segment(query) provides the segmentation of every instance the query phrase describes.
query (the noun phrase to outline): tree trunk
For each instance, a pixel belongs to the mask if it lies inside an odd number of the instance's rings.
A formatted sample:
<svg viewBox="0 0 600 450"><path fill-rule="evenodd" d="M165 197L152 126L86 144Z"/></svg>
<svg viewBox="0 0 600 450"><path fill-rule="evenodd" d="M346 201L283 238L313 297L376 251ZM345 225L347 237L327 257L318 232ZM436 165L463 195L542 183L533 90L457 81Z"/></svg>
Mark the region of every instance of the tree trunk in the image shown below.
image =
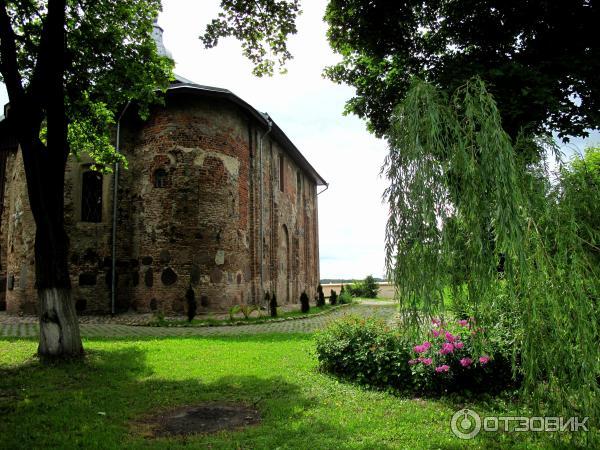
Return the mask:
<svg viewBox="0 0 600 450"><path fill-rule="evenodd" d="M64 228L64 175L69 149L67 137L67 122L64 99L65 47L65 0L49 0L46 27L47 51L39 54L40 73L43 84L42 105L45 105L47 124L47 146L40 141L38 121L34 121L29 129L22 130L20 140L26 174L30 204L36 224L35 256L36 276L36 287L38 291L40 322L40 336L38 355L45 357L79 357L83 352L78 322L71 295L68 258L69 241Z"/></svg>
<svg viewBox="0 0 600 450"><path fill-rule="evenodd" d="M71 295L71 290L67 288L47 288L38 290L40 313L40 338L38 350L39 355L45 357L67 356L71 357L81 355L83 351L82 346L77 318Z"/></svg>

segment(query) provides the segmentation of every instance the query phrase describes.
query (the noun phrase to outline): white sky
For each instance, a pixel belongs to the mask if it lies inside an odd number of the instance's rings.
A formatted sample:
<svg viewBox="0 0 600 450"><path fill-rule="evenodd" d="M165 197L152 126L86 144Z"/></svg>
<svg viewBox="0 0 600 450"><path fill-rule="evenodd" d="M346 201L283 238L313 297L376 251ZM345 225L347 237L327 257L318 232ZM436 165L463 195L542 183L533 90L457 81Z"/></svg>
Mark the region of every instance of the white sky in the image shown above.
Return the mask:
<svg viewBox="0 0 600 450"><path fill-rule="evenodd" d="M327 0L306 0L302 2L303 13L298 20L298 33L289 40L289 47L295 59L287 64L288 74L258 79L251 74L252 66L242 55L239 44L233 39L223 40L216 49L205 50L198 38L205 26L218 12L219 0L163 0L163 11L158 20L164 31L164 44L172 53L176 63L176 73L198 83L229 89L259 110L268 112L309 161L331 186L319 198L319 218L321 278L363 278L367 275L382 276L384 263L384 235L387 209L380 199L387 183L378 176L386 151L386 144L368 133L363 122L354 116L342 116L344 104L353 94L353 88L335 85L321 76L323 68L336 62L338 58L330 49L326 40L326 26L322 20ZM585 146L582 140L575 140L567 151L580 150ZM0 90L0 103L8 102L3 86ZM600 134L595 132L589 142L600 142Z"/></svg>

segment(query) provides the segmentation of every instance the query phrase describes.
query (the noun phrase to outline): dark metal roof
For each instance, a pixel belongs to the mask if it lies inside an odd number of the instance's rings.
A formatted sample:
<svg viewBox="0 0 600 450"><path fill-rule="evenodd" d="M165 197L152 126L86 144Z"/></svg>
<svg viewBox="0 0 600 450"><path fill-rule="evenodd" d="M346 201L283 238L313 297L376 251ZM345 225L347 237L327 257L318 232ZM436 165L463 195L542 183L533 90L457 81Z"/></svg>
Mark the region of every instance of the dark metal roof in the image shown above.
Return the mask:
<svg viewBox="0 0 600 450"><path fill-rule="evenodd" d="M268 114L260 112L232 92L226 89L215 87L196 84L182 77L176 75L176 81L168 88L167 93L187 93L195 95L203 95L226 99L236 104L267 129L271 126L271 135L284 149L287 153L296 163L301 168L314 179L317 185L327 186L327 182L318 173L281 129Z"/></svg>
<svg viewBox="0 0 600 450"><path fill-rule="evenodd" d="M175 75L175 82L168 88L167 93L187 93L195 95L203 95L226 99L236 104L267 129L271 126L271 131L270 135L281 145L287 153L296 163L301 168L314 179L317 185L328 186L327 182L318 173L281 129L268 114L259 112L249 104L227 89L196 84L180 76ZM3 150L8 149L13 147L15 140L9 138L2 144ZM0 116L0 129L4 128L5 123L4 116Z"/></svg>

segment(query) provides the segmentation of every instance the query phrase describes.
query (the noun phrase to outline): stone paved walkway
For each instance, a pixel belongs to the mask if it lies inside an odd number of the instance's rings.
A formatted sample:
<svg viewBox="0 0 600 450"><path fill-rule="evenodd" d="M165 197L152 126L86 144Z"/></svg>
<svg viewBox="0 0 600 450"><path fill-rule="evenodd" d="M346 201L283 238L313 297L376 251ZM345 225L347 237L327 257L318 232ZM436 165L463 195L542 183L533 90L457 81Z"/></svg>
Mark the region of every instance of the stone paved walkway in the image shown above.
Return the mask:
<svg viewBox="0 0 600 450"><path fill-rule="evenodd" d="M304 319L280 321L268 323L249 325L205 327L153 327L133 326L114 324L80 324L82 336L87 338L106 337L154 337L189 336L241 335L267 333L310 333L322 328L335 319L351 314L367 317L376 317L386 320L393 321L395 314L395 304L384 302L366 302L346 307L340 308L330 313ZM38 324L27 323L0 323L0 337L36 337L40 334Z"/></svg>

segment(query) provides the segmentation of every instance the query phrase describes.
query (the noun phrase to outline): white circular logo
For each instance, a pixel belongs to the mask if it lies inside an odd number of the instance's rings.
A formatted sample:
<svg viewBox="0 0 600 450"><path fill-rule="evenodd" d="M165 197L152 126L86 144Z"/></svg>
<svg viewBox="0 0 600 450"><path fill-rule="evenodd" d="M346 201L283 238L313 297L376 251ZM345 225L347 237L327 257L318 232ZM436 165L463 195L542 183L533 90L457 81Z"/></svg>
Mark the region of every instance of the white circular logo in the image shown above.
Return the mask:
<svg viewBox="0 0 600 450"><path fill-rule="evenodd" d="M468 409L465 409L458 411L452 416L451 423L451 428L454 435L461 439L472 439L481 431L481 417L475 412Z"/></svg>

